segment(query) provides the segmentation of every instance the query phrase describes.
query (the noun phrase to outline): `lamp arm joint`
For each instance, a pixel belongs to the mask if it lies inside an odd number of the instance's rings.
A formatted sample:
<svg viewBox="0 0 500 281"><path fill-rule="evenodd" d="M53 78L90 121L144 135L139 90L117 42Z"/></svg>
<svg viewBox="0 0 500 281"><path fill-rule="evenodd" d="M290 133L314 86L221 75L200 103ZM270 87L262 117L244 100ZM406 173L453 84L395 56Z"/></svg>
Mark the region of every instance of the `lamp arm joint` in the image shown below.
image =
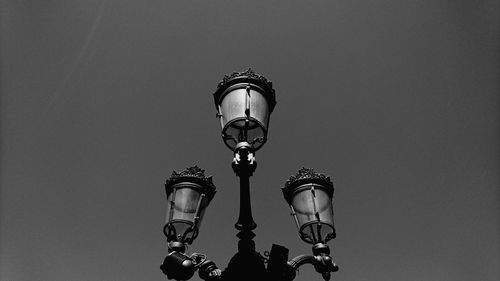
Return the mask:
<svg viewBox="0 0 500 281"><path fill-rule="evenodd" d="M195 262L195 268L198 270L198 274L200 278L206 281L219 281L221 280L222 272L216 265L213 261L207 259L205 255L201 255L195 253L191 255L191 257ZM195 255L198 255L202 258L197 260L197 259Z"/></svg>
<svg viewBox="0 0 500 281"><path fill-rule="evenodd" d="M302 255L298 256L287 262L289 268L293 270L294 272L298 270L299 267L305 264L312 264L317 272L321 274L325 280L329 280L331 272L336 272L340 268L336 264L332 262L332 258L326 254L321 254L317 255Z"/></svg>

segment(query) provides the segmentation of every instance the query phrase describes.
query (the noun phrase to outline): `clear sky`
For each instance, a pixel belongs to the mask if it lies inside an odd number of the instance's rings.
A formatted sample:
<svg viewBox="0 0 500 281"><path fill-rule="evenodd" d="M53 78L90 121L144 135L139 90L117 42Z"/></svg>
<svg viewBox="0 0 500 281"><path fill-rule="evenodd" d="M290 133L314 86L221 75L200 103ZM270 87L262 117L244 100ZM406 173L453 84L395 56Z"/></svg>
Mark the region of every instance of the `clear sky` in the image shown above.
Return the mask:
<svg viewBox="0 0 500 281"><path fill-rule="evenodd" d="M330 243L334 259L341 268L332 278L343 281L385 280L500 281L499 107L500 1L390 0L368 1L201 1L61 0L27 1L3 0L0 5L1 26L0 51L1 99L0 280L7 281L166 280L158 267L167 252L162 230L165 210L164 181L173 171L197 164L213 177L218 191L206 213L199 236L188 251L205 253L223 269L236 250L235 223L238 210L238 181L231 169L232 152L223 145L211 95L224 74L251 68L273 81L278 102L271 118L268 143L257 153L258 168L251 182L257 249L262 253L276 243L290 248L290 257L310 252L310 246L300 240L280 190L287 178L305 165L331 176L336 187L335 212L337 239ZM311 267L304 266L296 281L323 280Z"/></svg>

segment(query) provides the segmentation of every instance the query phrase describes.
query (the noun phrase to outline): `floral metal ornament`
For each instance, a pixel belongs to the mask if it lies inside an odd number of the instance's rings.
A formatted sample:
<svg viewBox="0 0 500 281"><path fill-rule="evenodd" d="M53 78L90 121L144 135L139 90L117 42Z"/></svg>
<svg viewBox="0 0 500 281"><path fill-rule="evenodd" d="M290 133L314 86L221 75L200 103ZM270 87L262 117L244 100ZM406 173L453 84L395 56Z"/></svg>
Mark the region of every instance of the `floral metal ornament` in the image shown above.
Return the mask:
<svg viewBox="0 0 500 281"><path fill-rule="evenodd" d="M292 192L295 187L301 185L305 183L311 182L321 184L327 187L332 187L328 189L328 195L333 196L334 189L333 184L330 177L320 173L316 173L313 168L308 168L302 167L295 175L291 175L289 179L286 181L285 185L282 189L286 199L289 200L292 195Z"/></svg>
<svg viewBox="0 0 500 281"><path fill-rule="evenodd" d="M210 199L214 196L216 188L213 183L212 176L205 176L204 170L195 165L195 166L188 167L183 171L179 172L173 171L171 177L166 180L165 187L168 194L170 190L175 184L186 180L195 182L201 185L207 193Z"/></svg>
<svg viewBox="0 0 500 281"><path fill-rule="evenodd" d="M272 88L272 82L263 76L255 73L250 67L249 69L243 72L234 72L231 74L226 74L223 78L219 83L217 87L218 88L222 87L223 86L231 80L236 78L239 77L245 77L261 81L263 83L269 86L269 88Z"/></svg>
<svg viewBox="0 0 500 281"><path fill-rule="evenodd" d="M226 74L223 78L218 84L216 92L214 94L214 98L216 107L221 99L224 95L226 89L233 85L240 83L247 83L254 84L264 90L264 94L269 103L270 112L272 112L276 104L276 96L275 91L273 88L272 82L263 76L255 73L250 67L248 70L241 72L234 72L230 74Z"/></svg>

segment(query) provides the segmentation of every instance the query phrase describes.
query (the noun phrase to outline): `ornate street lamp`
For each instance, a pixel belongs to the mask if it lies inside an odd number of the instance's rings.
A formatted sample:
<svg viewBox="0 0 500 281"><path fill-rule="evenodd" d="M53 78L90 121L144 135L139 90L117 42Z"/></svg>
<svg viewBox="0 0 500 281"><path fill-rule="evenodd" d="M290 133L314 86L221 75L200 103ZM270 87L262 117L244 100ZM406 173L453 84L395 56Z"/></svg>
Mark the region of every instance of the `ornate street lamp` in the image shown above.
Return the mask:
<svg viewBox="0 0 500 281"><path fill-rule="evenodd" d="M169 242L175 242L191 244L198 234L200 224L206 208L216 192L211 177L205 177L203 170L196 166L193 166L179 173L174 171L171 177L166 181L165 188L167 196L167 204L166 223L164 227L164 232Z"/></svg>
<svg viewBox="0 0 500 281"><path fill-rule="evenodd" d="M315 173L313 169L302 168L295 176L290 177L282 190L286 200L289 204L302 240L310 244L325 243L336 237L333 220L333 210L332 199L334 190L333 185L330 179L322 174Z"/></svg>
<svg viewBox="0 0 500 281"><path fill-rule="evenodd" d="M191 278L197 268L202 266L210 271L214 270L215 265L209 261L200 261L201 256L195 255L189 256L183 253L186 249L186 244L191 244L198 234L199 228L206 208L215 194L216 189L212 181L212 177L205 177L203 170L196 166L192 166L179 173L174 171L165 184L167 200L166 223L163 230L168 242L169 255L165 258L164 262L161 266L162 271L166 274L169 279L184 280Z"/></svg>
<svg viewBox="0 0 500 281"><path fill-rule="evenodd" d="M275 92L270 81L249 69L244 72L237 72L226 76L218 85L214 98L222 129L222 137L225 145L233 151L232 168L240 180L240 205L239 216L235 226L238 231L238 251L231 259L226 269L222 271L203 254L194 253L190 255L185 253L187 244L191 244L197 236L204 211L216 192L211 177L205 177L203 170L195 166L179 173L174 172L165 185L167 196L167 216L164 232L167 238L169 252L160 268L169 279L189 280L197 269L201 279L208 281L259 280L290 281L295 278L296 271L302 264L312 264L325 280L329 280L331 272L339 270L332 260L327 242L335 237L332 200L334 188L330 178L306 168L302 169L288 180L282 190L285 198L289 204L302 241L313 244L312 255L301 255L288 261L288 248L273 244L268 258L255 251L254 232L256 225L252 217L249 180L256 168L255 153L267 140L270 115L276 104Z"/></svg>
<svg viewBox="0 0 500 281"><path fill-rule="evenodd" d="M225 143L231 150L235 149L237 144L244 142L249 143L256 152L267 140L267 134L270 115L276 105L275 92L271 83L264 77L256 74L250 69L244 72L235 72L230 75L226 75L219 84L214 96L215 105L218 111L217 116L220 120L222 131L222 137Z"/></svg>
<svg viewBox="0 0 500 281"><path fill-rule="evenodd" d="M336 237L333 219L333 209L332 200L334 191L333 184L329 178L322 174L315 173L313 169L301 168L298 173L290 178L282 189L284 196L290 207L299 232L300 238L304 241L313 245L313 255L301 255L291 260L288 264L292 269L289 273L289 280L294 278L296 269L302 265L308 263L313 264L317 272L321 273L325 280L330 279L330 272L334 272L339 269L331 260L329 247L325 243Z"/></svg>

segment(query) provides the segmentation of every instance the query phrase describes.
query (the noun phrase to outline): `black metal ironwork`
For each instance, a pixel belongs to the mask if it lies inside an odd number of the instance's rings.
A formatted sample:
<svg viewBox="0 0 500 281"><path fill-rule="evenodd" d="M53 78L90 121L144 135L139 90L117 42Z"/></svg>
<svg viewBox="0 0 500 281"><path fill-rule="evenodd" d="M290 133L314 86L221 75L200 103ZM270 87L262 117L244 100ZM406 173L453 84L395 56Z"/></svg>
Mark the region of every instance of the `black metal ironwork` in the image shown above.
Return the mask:
<svg viewBox="0 0 500 281"><path fill-rule="evenodd" d="M253 231L257 226L253 219L251 209L249 177L253 175L257 165L252 147L248 143L244 142L238 144L235 150L232 166L235 173L240 179L240 209L238 221L235 225L236 229L240 230L238 237L241 239L248 236L254 237Z"/></svg>
<svg viewBox="0 0 500 281"><path fill-rule="evenodd" d="M242 272L245 272L245 280L260 280L265 279L266 273L263 258L255 249L255 243L252 239L256 236L253 231L257 226L252 217L250 195L250 187L249 180L256 168L257 164L255 160L254 152L250 144L244 142L237 144L234 154L232 166L235 173L240 179L240 207L238 220L234 226L239 231L237 235L239 239L238 244L238 252L232 258L223 274L224 280L241 280Z"/></svg>
<svg viewBox="0 0 500 281"><path fill-rule="evenodd" d="M248 280L265 281L269 280L278 281L289 281L293 280L299 267L305 264L312 264L316 270L326 280L330 280L330 274L337 271L338 267L332 260L329 247L323 243L315 243L312 249L312 255L300 255L288 261L288 248L273 244L271 250L265 257L256 251L253 231L257 226L252 216L250 193L250 178L253 174L257 165L255 158L256 144L248 140L248 136L243 135L238 139L234 139L235 143L232 167L240 182L240 204L239 215L235 227L238 231L238 251L231 259L226 269L221 270L203 254L194 253L190 255L186 254L186 241L169 241L168 248L169 253L160 267L163 272L169 279L188 280L198 271L199 277L206 281L225 281ZM214 96L215 102L217 107L229 87L239 83L249 83L246 90L249 96L251 85L260 87L272 112L276 103L275 94L272 83L262 76L256 74L249 68L246 72L236 72L225 76L218 86ZM310 169L303 168L295 175L290 177L282 190L286 200L290 203L294 195L306 183L311 184L311 193L315 196L314 186L318 185L331 198L333 194L333 184L329 178ZM176 191L174 187L177 183L187 180L199 184L210 201L215 193L215 188L210 177L205 177L204 171L195 166L179 173L174 172L165 185L167 193ZM249 124L250 117L248 100L246 100L245 127ZM317 223L321 221L316 211ZM247 134L248 128L245 128L243 133ZM264 138L257 148L264 143ZM171 231L167 224L165 228ZM335 233L333 228L333 237L328 238L334 238Z"/></svg>
<svg viewBox="0 0 500 281"><path fill-rule="evenodd" d="M194 166L188 167L184 170L180 172L173 171L171 177L166 180L165 187L167 193L169 193L175 184L183 181L184 180L192 181L199 184L205 190L209 197L208 199L211 200L215 194L216 190L215 186L213 182L212 176L205 176L205 171L196 165Z"/></svg>
<svg viewBox="0 0 500 281"><path fill-rule="evenodd" d="M329 187L327 191L329 194L329 196L332 196L334 191L333 186L331 179L327 176L323 174L315 172L314 169L302 167L295 175L290 176L290 178L286 181L285 185L282 190L285 197L288 202L291 199L293 195L294 188L301 185L305 183L317 183Z"/></svg>

